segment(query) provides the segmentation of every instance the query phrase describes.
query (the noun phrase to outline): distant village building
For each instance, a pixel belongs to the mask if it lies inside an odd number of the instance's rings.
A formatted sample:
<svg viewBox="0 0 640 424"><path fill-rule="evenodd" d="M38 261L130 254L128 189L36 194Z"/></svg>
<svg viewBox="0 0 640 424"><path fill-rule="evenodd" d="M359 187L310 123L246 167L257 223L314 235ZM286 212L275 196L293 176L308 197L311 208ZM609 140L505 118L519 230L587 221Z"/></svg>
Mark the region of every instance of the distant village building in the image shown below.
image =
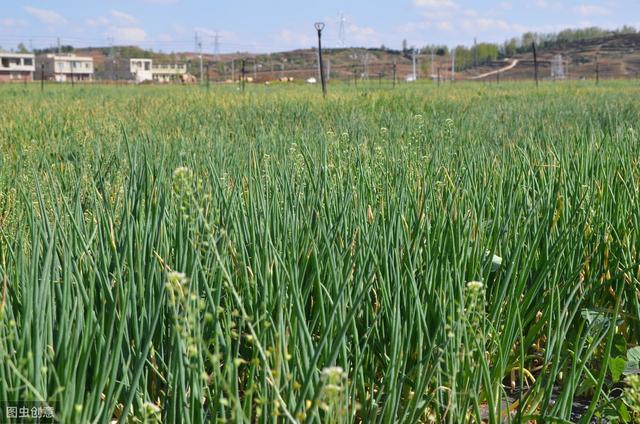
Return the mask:
<svg viewBox="0 0 640 424"><path fill-rule="evenodd" d="M152 59L140 58L118 58L120 59L111 60L107 59L105 63L105 73L108 78L116 80L123 80L134 81L139 83L153 80L152 67Z"/></svg>
<svg viewBox="0 0 640 424"><path fill-rule="evenodd" d="M181 81L181 77L187 73L187 68L186 64L182 63L172 63L170 64L153 64L152 67L153 80L157 82L166 83L168 82Z"/></svg>
<svg viewBox="0 0 640 424"><path fill-rule="evenodd" d="M35 58L33 54L27 53L8 53L0 52L0 81L32 81L35 70Z"/></svg>
<svg viewBox="0 0 640 424"><path fill-rule="evenodd" d="M57 82L78 81L92 81L94 74L94 65L92 57L77 56L74 54L63 55L51 54L38 56L36 60L39 68L44 64L43 74L45 80L53 80ZM40 78L38 74L36 78Z"/></svg>

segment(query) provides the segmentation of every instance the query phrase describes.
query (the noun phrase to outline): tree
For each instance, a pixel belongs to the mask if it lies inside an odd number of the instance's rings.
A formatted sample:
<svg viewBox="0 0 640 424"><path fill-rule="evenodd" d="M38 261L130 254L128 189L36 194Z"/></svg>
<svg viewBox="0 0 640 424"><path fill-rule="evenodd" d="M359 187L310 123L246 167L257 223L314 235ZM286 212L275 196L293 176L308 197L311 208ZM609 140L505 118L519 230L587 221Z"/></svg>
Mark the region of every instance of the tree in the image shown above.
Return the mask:
<svg viewBox="0 0 640 424"><path fill-rule="evenodd" d="M28 51L28 50L25 45L22 42L18 44L17 48L17 52L20 53L27 53Z"/></svg>
<svg viewBox="0 0 640 424"><path fill-rule="evenodd" d="M532 32L527 32L522 35L522 39L521 44L524 47L529 48L534 41L535 43L537 36L538 35Z"/></svg>
<svg viewBox="0 0 640 424"><path fill-rule="evenodd" d="M439 56L444 56L448 55L449 51L448 47L446 46L441 46L436 48L435 54Z"/></svg>
<svg viewBox="0 0 640 424"><path fill-rule="evenodd" d="M622 34L634 34L637 32L636 28L632 26L624 25L618 32Z"/></svg>
<svg viewBox="0 0 640 424"><path fill-rule="evenodd" d="M517 53L518 41L515 37L514 37L504 43L504 53L505 57L511 57Z"/></svg>
<svg viewBox="0 0 640 424"><path fill-rule="evenodd" d="M473 61L473 51L465 46L463 45L458 45L452 52L455 56L455 66L457 70L463 70L468 68L472 65Z"/></svg>

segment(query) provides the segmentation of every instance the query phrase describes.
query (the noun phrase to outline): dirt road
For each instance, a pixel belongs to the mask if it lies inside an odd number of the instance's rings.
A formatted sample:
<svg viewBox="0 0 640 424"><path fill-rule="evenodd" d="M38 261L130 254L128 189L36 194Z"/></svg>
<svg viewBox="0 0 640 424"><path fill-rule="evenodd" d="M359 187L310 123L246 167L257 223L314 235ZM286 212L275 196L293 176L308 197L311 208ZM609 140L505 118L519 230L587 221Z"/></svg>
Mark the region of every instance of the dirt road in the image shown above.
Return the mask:
<svg viewBox="0 0 640 424"><path fill-rule="evenodd" d="M506 71L511 69L515 67L518 63L518 59L513 59L511 63L508 65L502 68L484 73L479 75L478 75L468 78L473 80L478 79L484 78L489 76L494 75L497 73Z"/></svg>

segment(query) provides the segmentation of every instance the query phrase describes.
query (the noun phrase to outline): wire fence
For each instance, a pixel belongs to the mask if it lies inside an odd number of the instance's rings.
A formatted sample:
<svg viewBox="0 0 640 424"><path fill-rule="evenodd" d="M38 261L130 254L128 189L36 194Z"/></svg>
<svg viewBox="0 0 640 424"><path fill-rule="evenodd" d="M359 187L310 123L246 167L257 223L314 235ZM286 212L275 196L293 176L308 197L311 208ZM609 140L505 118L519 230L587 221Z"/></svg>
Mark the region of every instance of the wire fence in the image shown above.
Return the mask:
<svg viewBox="0 0 640 424"><path fill-rule="evenodd" d="M107 57L96 63L96 72L89 77L78 75L67 76L60 82L53 81L56 77L48 73L46 83L87 85L91 84L126 85L138 83L149 84L177 83L186 85L203 84L216 84L261 83L265 84L278 83L321 82L316 51L303 51L274 54L273 59L265 55L258 56L237 54L235 59L203 59L201 75L199 60L190 59L184 73L192 78L177 74L164 78L151 77L146 81L139 81L130 73L107 70L105 62L114 59ZM399 55L393 60L381 60L374 55L366 56L361 51L345 60L344 48L339 56L330 50L325 51L324 72L327 83L334 84L338 82L356 85L360 84L389 86L421 80L426 80L441 84L453 82L454 76L446 58L440 58L436 63L426 55L420 58L415 68L405 56ZM619 65L604 61L575 65L568 62L561 78L554 77L554 60L537 60L537 65L532 59L519 59L516 67L501 72L507 62L498 60L480 68L455 72L455 80L469 80L484 72L487 76L474 81L486 84L498 84L511 81L534 80L537 66L541 82L564 80L638 79L640 75L640 63L628 66L623 74L619 73ZM27 79L8 80L0 78L0 82L27 84ZM44 78L37 66L32 78L37 81ZM245 70L243 79L241 69L243 61ZM280 60L284 57L293 57L294 60Z"/></svg>

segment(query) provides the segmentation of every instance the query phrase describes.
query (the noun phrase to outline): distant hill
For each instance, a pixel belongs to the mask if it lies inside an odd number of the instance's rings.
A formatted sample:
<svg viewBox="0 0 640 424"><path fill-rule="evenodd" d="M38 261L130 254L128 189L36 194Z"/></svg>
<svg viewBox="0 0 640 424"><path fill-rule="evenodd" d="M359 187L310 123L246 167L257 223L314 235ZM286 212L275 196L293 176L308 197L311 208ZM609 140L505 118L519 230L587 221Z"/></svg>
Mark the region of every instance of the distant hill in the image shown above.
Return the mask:
<svg viewBox="0 0 640 424"><path fill-rule="evenodd" d="M597 55L600 78L636 78L640 73L640 33L618 34L590 39L567 42L556 42L538 51L539 70L540 80L549 79L551 75L551 62L555 55L561 55L570 79L595 78ZM216 55L203 54L203 69L208 69L211 81L222 81L239 78L243 59L246 75L260 82L289 77L299 80L317 76L317 49L302 49L268 54L237 53ZM350 80L392 78L394 71L399 82L413 73L411 52L381 48L330 48L322 51L328 76L332 79ZM523 52L504 59L497 60L456 72L455 80L464 80L505 67L517 58L518 62L513 68L500 73L501 80L530 79L533 75L533 53ZM183 62L188 64L189 72L195 75L199 75L199 54L192 52L180 52L168 54L149 51L133 46L120 46L113 49L114 55L121 57L148 57L160 62ZM439 73L442 80L451 78L451 59L447 52L432 55L424 50L417 58L416 71L420 79L435 78ZM92 56L98 73L111 55L111 47L77 48L75 54ZM494 81L497 77L494 73L479 80Z"/></svg>
<svg viewBox="0 0 640 424"><path fill-rule="evenodd" d="M561 55L566 67L569 79L595 78L597 68L599 72L599 77L604 79L623 78L636 78L640 76L640 34L619 34L610 36L557 44L552 47L538 51L539 73L541 79L549 79L551 75L551 62L556 55ZM502 73L500 77L504 79L515 79L532 78L534 71L533 53L516 54L511 59L518 59L518 64L513 68ZM463 78L469 78L487 71L505 66L505 61L496 61L488 65L468 70L458 75ZM495 79L495 74L490 77Z"/></svg>

